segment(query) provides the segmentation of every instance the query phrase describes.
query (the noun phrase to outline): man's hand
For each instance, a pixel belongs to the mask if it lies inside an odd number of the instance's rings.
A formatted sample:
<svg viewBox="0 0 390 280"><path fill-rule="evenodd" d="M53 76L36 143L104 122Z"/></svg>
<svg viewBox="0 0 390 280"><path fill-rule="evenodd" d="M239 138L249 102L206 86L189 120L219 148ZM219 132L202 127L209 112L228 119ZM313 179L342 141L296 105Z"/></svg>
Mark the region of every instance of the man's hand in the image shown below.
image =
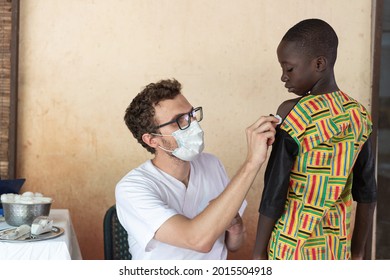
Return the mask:
<svg viewBox="0 0 390 280"><path fill-rule="evenodd" d="M245 228L243 224L243 221L240 215L237 212L237 214L227 229L228 232L235 235L240 234L245 231Z"/></svg>
<svg viewBox="0 0 390 280"><path fill-rule="evenodd" d="M235 251L239 249L244 242L244 241L246 237L246 230L241 217L238 212L237 214L234 218L231 223L226 230L226 238L225 242L227 247L230 251Z"/></svg>
<svg viewBox="0 0 390 280"><path fill-rule="evenodd" d="M276 132L275 127L279 121L276 117L270 116L261 116L256 122L246 129L247 146L248 146L247 162L251 163L254 167L259 167L263 164L267 157L268 146L272 145L275 139L275 134Z"/></svg>

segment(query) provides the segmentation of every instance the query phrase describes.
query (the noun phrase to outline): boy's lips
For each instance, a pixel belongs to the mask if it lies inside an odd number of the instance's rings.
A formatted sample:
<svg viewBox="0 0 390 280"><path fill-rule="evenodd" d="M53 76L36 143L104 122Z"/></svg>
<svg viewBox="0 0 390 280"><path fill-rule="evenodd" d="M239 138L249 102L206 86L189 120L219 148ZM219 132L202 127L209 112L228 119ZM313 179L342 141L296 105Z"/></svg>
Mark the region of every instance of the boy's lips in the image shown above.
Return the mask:
<svg viewBox="0 0 390 280"><path fill-rule="evenodd" d="M284 87L288 89L288 92L293 92L295 88L288 85L284 85L286 86Z"/></svg>

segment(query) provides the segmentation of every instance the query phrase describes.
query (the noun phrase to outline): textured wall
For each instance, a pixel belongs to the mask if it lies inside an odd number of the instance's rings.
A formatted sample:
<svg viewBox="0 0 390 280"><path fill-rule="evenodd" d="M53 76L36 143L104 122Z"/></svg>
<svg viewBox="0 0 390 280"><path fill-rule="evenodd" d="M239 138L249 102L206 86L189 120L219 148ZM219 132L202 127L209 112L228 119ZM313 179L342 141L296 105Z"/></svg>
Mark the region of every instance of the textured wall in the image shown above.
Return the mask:
<svg viewBox="0 0 390 280"><path fill-rule="evenodd" d="M183 92L194 106L203 105L205 116L201 126L205 129L206 151L216 154L225 164L229 175L233 175L246 155L245 129L261 115L275 112L280 102L293 96L286 92L280 80L281 71L276 56L276 47L287 29L300 20L311 17L318 17L326 20L334 27L340 38L339 57L336 66L336 77L340 87L369 106L371 93L370 74L371 1L356 1L353 6L348 1L246 0L242 1L210 0L191 1L175 0L157 1L133 0L129 1L77 0L36 0L22 1L21 10L18 152L18 176L28 178L23 191L30 190L39 191L55 198L54 208L69 208L71 213L84 259L103 259L102 221L106 209L114 203L114 189L117 182L124 174L150 157L132 137L123 123L124 109L145 84L165 78L176 77L184 86ZM246 246L230 258L250 259L253 244L264 168L261 172L248 196L249 207L245 215L249 236Z"/></svg>
<svg viewBox="0 0 390 280"><path fill-rule="evenodd" d="M11 48L12 14L12 4L10 1L0 0L0 73L0 179L9 179L9 161L10 157L9 152L9 127L10 123L9 119L10 115L11 79Z"/></svg>

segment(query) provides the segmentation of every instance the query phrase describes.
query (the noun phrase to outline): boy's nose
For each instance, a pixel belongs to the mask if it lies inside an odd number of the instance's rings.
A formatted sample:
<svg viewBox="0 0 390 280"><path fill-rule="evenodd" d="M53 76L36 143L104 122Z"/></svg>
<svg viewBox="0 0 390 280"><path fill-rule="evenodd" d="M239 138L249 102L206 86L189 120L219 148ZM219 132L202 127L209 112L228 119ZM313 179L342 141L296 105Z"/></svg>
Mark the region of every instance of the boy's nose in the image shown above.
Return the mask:
<svg viewBox="0 0 390 280"><path fill-rule="evenodd" d="M281 81L283 82L287 82L288 80L288 76L287 75L283 73L281 77Z"/></svg>

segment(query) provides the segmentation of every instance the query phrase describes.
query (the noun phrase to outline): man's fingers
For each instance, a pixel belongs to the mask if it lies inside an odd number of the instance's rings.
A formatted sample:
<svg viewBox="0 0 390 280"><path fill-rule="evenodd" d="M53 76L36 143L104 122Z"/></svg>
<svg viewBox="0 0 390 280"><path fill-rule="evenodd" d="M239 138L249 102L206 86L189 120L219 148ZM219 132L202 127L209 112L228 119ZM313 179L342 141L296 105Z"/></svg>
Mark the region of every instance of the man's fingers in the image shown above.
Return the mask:
<svg viewBox="0 0 390 280"><path fill-rule="evenodd" d="M273 123L277 124L279 121L279 119L273 116L263 116L259 118L254 124L254 126L260 127L258 126L260 126L264 123Z"/></svg>

